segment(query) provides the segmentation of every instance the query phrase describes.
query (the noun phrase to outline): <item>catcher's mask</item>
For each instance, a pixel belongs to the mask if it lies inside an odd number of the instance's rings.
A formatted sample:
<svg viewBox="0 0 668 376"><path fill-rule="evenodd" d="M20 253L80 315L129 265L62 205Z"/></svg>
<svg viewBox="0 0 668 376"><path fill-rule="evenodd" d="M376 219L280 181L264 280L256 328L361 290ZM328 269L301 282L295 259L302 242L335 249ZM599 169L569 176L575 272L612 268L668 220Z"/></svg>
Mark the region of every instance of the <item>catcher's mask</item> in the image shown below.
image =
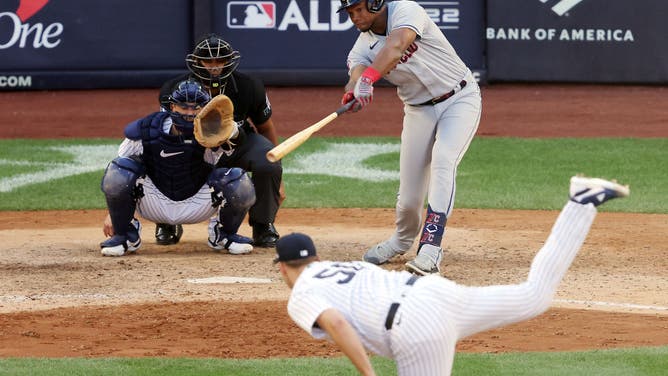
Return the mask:
<svg viewBox="0 0 668 376"><path fill-rule="evenodd" d="M227 79L237 67L241 56L239 52L233 49L231 45L216 34L208 34L197 42L192 53L186 56L186 61L188 68L194 75L203 80L210 88L215 89L220 88L221 93Z"/></svg>
<svg viewBox="0 0 668 376"><path fill-rule="evenodd" d="M366 0L367 10L372 13L376 13L380 11L384 4L386 0ZM362 0L340 0L341 4L337 12L337 13L342 11L349 7L361 2Z"/></svg>
<svg viewBox="0 0 668 376"><path fill-rule="evenodd" d="M204 107L210 101L211 97L198 82L191 80L187 80L179 83L176 89L169 97L169 102L180 108L185 109L198 110ZM176 128L182 133L188 135L193 135L193 123L196 113L182 113L172 110L170 105L170 115Z"/></svg>

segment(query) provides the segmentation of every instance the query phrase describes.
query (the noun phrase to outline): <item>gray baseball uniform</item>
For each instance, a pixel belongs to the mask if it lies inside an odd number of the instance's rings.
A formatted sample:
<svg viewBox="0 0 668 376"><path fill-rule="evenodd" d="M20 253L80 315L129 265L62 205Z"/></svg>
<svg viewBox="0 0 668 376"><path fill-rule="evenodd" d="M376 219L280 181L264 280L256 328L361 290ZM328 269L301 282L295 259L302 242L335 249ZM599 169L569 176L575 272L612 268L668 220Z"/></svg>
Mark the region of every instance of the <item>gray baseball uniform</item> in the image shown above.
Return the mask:
<svg viewBox="0 0 668 376"><path fill-rule="evenodd" d="M427 243L439 247L444 232L445 222L453 209L457 168L477 129L481 113L481 95L476 80L438 27L419 4L412 1L397 1L387 3L387 35L396 29L409 28L418 36L405 52L396 67L383 77L397 87L397 94L404 104L404 114L400 156L400 183L396 209L396 231L388 242L390 247L396 252L405 252L411 247L421 228L421 219L425 196L428 200L429 212L420 243ZM387 36L375 34L370 30L360 34L348 57L348 67L351 69L359 65L370 66L385 43ZM436 217L438 221L429 221Z"/></svg>
<svg viewBox="0 0 668 376"><path fill-rule="evenodd" d="M333 308L341 312L359 335L365 348L377 354L395 359L399 375L450 375L457 341L472 334L535 317L547 309L557 288L583 243L597 212L594 205L585 205L569 201L558 217L546 242L534 258L526 281L520 284L477 287L464 286L436 275L417 277L404 272L387 271L367 262L313 262L305 268L294 284L288 304L288 314L300 327L316 338L327 337L326 333L315 326L317 318L327 309Z"/></svg>

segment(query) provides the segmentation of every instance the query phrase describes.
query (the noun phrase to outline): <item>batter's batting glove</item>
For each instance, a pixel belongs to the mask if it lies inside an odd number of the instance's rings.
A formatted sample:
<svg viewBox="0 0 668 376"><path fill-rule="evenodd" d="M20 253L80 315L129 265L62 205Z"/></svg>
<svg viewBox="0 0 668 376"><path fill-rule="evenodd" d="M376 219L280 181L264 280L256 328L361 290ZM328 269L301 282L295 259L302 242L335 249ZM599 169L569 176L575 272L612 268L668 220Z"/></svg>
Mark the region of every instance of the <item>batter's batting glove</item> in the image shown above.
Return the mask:
<svg viewBox="0 0 668 376"><path fill-rule="evenodd" d="M341 102L342 106L350 102L355 101L356 101L354 95L353 91L347 91L343 96ZM349 112L355 112L359 111L362 107L360 103L358 102L357 102L352 105L348 111Z"/></svg>
<svg viewBox="0 0 668 376"><path fill-rule="evenodd" d="M371 67L367 67L357 81L353 93L355 98L359 104L363 107L367 105L372 101L373 95L373 84L377 81L382 77L380 73L375 69Z"/></svg>

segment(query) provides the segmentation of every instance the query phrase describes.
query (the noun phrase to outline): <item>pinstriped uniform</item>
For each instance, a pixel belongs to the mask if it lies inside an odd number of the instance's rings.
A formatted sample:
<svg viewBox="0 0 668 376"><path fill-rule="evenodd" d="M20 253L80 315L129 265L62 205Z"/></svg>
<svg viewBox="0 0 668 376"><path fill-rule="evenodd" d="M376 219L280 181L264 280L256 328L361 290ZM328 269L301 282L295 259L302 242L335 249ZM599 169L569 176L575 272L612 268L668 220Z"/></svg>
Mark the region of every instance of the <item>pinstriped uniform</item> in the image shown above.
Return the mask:
<svg viewBox="0 0 668 376"><path fill-rule="evenodd" d="M419 4L412 1L396 1L387 3L387 35L396 29L409 28L417 34L416 39L401 59L399 64L383 78L397 86L397 94L404 104L404 114L400 155L400 183L396 209L396 229L390 240L393 249L407 251L420 232L425 196L433 212L444 213L446 218L450 216L454 204L457 168L478 128L482 108L480 91L475 78L438 27ZM348 57L348 67L352 68L358 65L370 66L386 42L386 37L369 31L360 34ZM446 100L434 105L417 106L454 90L455 94ZM461 80L467 81L462 89Z"/></svg>
<svg viewBox="0 0 668 376"><path fill-rule="evenodd" d="M534 258L526 281L520 284L477 287L459 285L454 282L435 275L421 277L413 286L405 285L410 274L382 270L374 265L362 262L316 262L309 265L296 281L288 305L288 313L299 326L316 338L323 338L326 334L313 326L319 314L330 307L340 311L357 331L367 349L377 354L395 359L399 375L450 375L457 341L472 334L535 317L548 308L558 286L585 240L596 214L595 206L578 204L569 201L558 217L547 240ZM385 326L390 306L393 302L400 303L389 330Z"/></svg>
<svg viewBox="0 0 668 376"><path fill-rule="evenodd" d="M218 209L212 206L210 187L205 183L196 194L182 201L173 201L160 192L148 176L147 176L142 179L138 179L137 183L142 185L144 196L137 201L137 212L144 218L157 223L178 224L186 224L197 223L213 218L214 223ZM132 140L126 138L119 147L118 156L123 157L139 156L143 154L142 140ZM222 154L222 149L216 152L206 148L203 160L214 166ZM172 119L168 116L163 124L163 131L168 134L172 126Z"/></svg>

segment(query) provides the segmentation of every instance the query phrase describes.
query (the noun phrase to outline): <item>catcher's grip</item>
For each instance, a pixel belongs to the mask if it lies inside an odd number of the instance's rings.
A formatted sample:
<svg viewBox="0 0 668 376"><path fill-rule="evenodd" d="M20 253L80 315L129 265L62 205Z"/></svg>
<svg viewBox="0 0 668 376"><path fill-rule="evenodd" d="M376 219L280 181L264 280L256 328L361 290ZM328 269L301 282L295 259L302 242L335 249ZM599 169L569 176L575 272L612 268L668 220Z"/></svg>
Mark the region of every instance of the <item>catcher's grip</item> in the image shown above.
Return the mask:
<svg viewBox="0 0 668 376"><path fill-rule="evenodd" d="M355 101L351 101L341 107L321 120L314 124L295 134L276 146L268 152L267 151L266 158L271 162L275 162L281 159L286 155L294 150L310 138L310 136L335 119L341 114L347 111L351 108Z"/></svg>

